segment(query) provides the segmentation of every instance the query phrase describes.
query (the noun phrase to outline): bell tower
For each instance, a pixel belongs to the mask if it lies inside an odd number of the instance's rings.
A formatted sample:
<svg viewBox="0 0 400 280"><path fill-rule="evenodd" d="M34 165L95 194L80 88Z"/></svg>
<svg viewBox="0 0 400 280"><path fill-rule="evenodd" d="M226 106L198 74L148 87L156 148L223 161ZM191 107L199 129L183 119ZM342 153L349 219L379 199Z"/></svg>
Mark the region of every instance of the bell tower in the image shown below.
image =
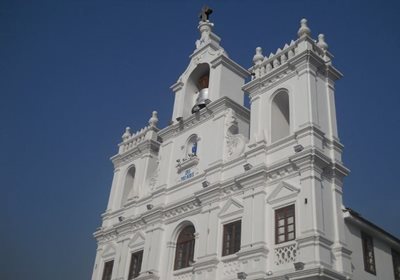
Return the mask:
<svg viewBox="0 0 400 280"><path fill-rule="evenodd" d="M232 60L231 60L226 52L220 45L221 39L212 30L215 25L208 20L212 10L206 7L202 11L198 28L200 33L200 38L196 42L196 48L190 56L190 62L187 68L171 88L175 94L174 108L172 120L175 121L186 118L202 109L212 102L224 96L228 97L240 105L243 105L244 97L241 87L244 85L245 79L250 73Z"/></svg>
<svg viewBox="0 0 400 280"><path fill-rule="evenodd" d="M259 135L264 135L270 144L291 135L296 136L301 129L310 126L320 130L329 140L338 141L334 95L334 82L343 76L332 64L332 54L328 51L328 47L323 34L319 34L317 42L313 40L306 19L302 19L300 28L298 32L298 39L287 44L282 48L278 48L276 52L264 57L262 50L259 46L253 58L254 66L250 68L253 80L245 85L244 90L250 95L252 116L251 125L251 139L256 140Z"/></svg>
<svg viewBox="0 0 400 280"><path fill-rule="evenodd" d="M338 138L334 97L335 91L335 82L343 76L332 64L332 55L328 50L328 45L323 34L318 35L318 40L313 39L306 19L302 19L297 38L268 56L264 56L260 47L256 48L256 52L253 58L254 65L249 69L252 74L252 80L244 86L243 90L249 94L251 104L250 147L266 144L266 163L270 168L281 165L292 166L297 173L293 178L281 178L282 182L298 186L299 190L295 205L300 222L296 234L297 245L301 255L300 260L308 266L319 263L346 275L351 275L350 251L345 241L345 226L342 214L342 193L343 179L350 171L342 164L342 153L343 147ZM275 199L272 193L269 199L272 208ZM284 203L290 203L282 199Z"/></svg>

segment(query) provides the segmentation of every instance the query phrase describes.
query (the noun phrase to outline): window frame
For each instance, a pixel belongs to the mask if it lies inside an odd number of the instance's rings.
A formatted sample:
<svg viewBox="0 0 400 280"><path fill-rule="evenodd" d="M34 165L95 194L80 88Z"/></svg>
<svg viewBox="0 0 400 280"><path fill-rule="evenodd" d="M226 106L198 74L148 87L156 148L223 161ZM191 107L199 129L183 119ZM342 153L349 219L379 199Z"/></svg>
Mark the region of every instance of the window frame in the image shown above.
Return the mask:
<svg viewBox="0 0 400 280"><path fill-rule="evenodd" d="M189 267L191 266L190 262L193 262L194 257L195 241L195 229L193 225L187 225L181 229L177 239L175 253L174 266L174 270L177 270ZM183 235L185 235L192 234L191 238ZM194 232L191 233L190 234L189 230ZM185 233L186 230L189 233Z"/></svg>
<svg viewBox="0 0 400 280"><path fill-rule="evenodd" d="M295 204L292 204L287 206L276 209L275 210L275 244L281 244L286 242L291 241L296 239L296 223ZM283 219L278 219L279 214L283 214L284 216L283 221L284 219L284 224L283 226L279 226L279 221ZM285 229L283 230L284 240L282 241L279 240L279 237L283 234L278 232L280 228L281 228ZM292 223L288 223L288 218L293 217L293 221ZM289 232L289 226L290 226L293 225L293 230ZM289 238L289 233L293 233L293 238ZM287 215L291 212L293 212L292 216Z"/></svg>
<svg viewBox="0 0 400 280"><path fill-rule="evenodd" d="M361 232L361 236L362 248L363 256L364 270L369 273L376 275L376 262L375 258L374 249L373 237L365 232ZM372 259L372 263L369 257L369 253L371 253ZM371 266L373 267L371 270Z"/></svg>
<svg viewBox="0 0 400 280"><path fill-rule="evenodd" d="M131 253L131 257L130 262L128 276L128 280L130 280L134 279L140 275L143 258L143 250L139 250ZM139 261L136 261L139 263L137 267L134 269L133 265L135 264L133 262L135 259Z"/></svg>
<svg viewBox="0 0 400 280"><path fill-rule="evenodd" d="M112 279L112 275L114 267L114 259L110 259L112 260L108 260L104 262L103 269L102 278L100 279L105 280L110 280ZM111 262L111 267L109 276L108 273L106 276L106 270L108 266L108 264L110 264Z"/></svg>
<svg viewBox="0 0 400 280"><path fill-rule="evenodd" d="M397 251L393 249L391 249L392 259L393 264L394 280L400 280L400 252Z"/></svg>
<svg viewBox="0 0 400 280"><path fill-rule="evenodd" d="M223 229L222 248L222 257L234 254L240 250L241 246L241 223L242 225L241 219L223 225ZM228 233L231 232L232 237L230 241L230 245L227 246L227 241Z"/></svg>

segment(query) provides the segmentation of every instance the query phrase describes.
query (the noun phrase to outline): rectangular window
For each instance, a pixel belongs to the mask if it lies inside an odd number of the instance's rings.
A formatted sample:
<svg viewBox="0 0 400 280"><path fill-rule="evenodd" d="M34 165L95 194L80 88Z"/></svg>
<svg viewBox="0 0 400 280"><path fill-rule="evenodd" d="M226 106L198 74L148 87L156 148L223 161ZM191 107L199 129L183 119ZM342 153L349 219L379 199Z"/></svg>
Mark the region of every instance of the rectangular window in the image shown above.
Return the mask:
<svg viewBox="0 0 400 280"><path fill-rule="evenodd" d="M139 276L141 269L143 255L143 251L137 251L139 252L132 253L131 258L130 266L129 270L129 274L128 279L130 280L135 278Z"/></svg>
<svg viewBox="0 0 400 280"><path fill-rule="evenodd" d="M392 257L394 272L394 279L396 280L400 280L400 253L395 251L392 248Z"/></svg>
<svg viewBox="0 0 400 280"><path fill-rule="evenodd" d="M375 262L374 253L374 248L373 241L372 237L367 234L363 232L361 232L362 246L363 250L364 266L365 271L370 272L368 273L376 274Z"/></svg>
<svg viewBox="0 0 400 280"><path fill-rule="evenodd" d="M241 220L235 222L224 225L223 230L223 243L222 256L230 255L235 253L239 251L240 250L241 240Z"/></svg>
<svg viewBox="0 0 400 280"><path fill-rule="evenodd" d="M291 205L286 207L275 210L275 234L276 244L278 244L289 241L295 239L295 209L294 205Z"/></svg>
<svg viewBox="0 0 400 280"><path fill-rule="evenodd" d="M113 267L114 261L112 260L107 262L104 265L103 275L102 280L111 280Z"/></svg>

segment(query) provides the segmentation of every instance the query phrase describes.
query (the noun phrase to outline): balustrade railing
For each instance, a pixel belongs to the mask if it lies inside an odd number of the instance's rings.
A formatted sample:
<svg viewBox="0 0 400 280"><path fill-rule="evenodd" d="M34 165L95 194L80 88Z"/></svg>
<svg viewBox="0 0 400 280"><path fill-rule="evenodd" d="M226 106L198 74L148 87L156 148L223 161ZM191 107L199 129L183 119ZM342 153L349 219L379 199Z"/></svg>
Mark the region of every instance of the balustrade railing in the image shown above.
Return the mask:
<svg viewBox="0 0 400 280"><path fill-rule="evenodd" d="M277 266L282 266L296 262L298 254L298 250L297 243L290 243L292 244L287 244L279 246L276 246L274 250L274 264Z"/></svg>
<svg viewBox="0 0 400 280"><path fill-rule="evenodd" d="M259 55L262 60L250 69L249 71L253 73L252 78L253 79L263 76L268 73L279 67L285 63L290 59L295 56L296 52L297 44L292 40L290 44L286 44L282 49L278 49L275 54L271 53L268 57L261 58L262 54L261 52L261 48L256 48L256 55Z"/></svg>
<svg viewBox="0 0 400 280"><path fill-rule="evenodd" d="M252 80L256 79L265 75L286 64L292 58L306 50L308 50L319 56L328 64L330 64L332 56L327 50L329 45L325 42L325 38L323 34L318 34L318 40L313 40L311 37L311 32L307 25L307 20L302 19L300 28L298 32L299 38L295 41L292 40L289 44L285 44L283 48L279 48L275 53L272 53L268 56L264 56L260 47L256 47L256 53L253 58L254 65L249 70L252 74Z"/></svg>
<svg viewBox="0 0 400 280"><path fill-rule="evenodd" d="M122 137L123 142L119 145L120 147L119 153L123 153L134 148L146 139L152 138L152 135L149 135L149 134L149 132L156 132L159 130L156 126L158 122L157 112L153 110L152 116L149 120L149 125L141 129L135 133L131 133L131 131L130 127L127 127ZM147 136L148 134L149 136L148 138Z"/></svg>

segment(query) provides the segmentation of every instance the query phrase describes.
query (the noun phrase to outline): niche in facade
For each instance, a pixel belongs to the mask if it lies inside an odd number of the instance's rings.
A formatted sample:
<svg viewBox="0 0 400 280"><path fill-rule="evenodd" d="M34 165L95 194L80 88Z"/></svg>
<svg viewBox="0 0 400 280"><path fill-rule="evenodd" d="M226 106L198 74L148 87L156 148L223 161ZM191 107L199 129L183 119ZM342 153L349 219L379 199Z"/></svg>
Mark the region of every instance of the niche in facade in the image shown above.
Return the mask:
<svg viewBox="0 0 400 280"><path fill-rule="evenodd" d="M135 166L133 166L128 169L125 180L123 191L121 205L124 205L129 198L131 198L132 195L134 190L135 176L136 170Z"/></svg>
<svg viewBox="0 0 400 280"><path fill-rule="evenodd" d="M283 90L283 91L278 92L275 96L272 101L271 112L271 137L272 143L280 139L289 135L290 133L290 114L289 99L289 95L287 91Z"/></svg>
<svg viewBox="0 0 400 280"><path fill-rule="evenodd" d="M186 95L186 106L191 109L192 114L197 112L211 102L209 98L209 84L210 68L207 63L199 64L191 74L187 82Z"/></svg>
<svg viewBox="0 0 400 280"><path fill-rule="evenodd" d="M188 140L186 148L186 155L184 156L192 157L197 156L198 138L198 136L196 135L192 135Z"/></svg>
<svg viewBox="0 0 400 280"><path fill-rule="evenodd" d="M182 159L178 159L177 162L177 168L178 174L185 170L185 174L181 174L181 180L185 180L194 176L195 174L196 173L192 170L188 170L198 164L199 160L198 155L198 144L199 138L196 134L192 134L188 139L185 146L182 146L182 147L184 154Z"/></svg>

